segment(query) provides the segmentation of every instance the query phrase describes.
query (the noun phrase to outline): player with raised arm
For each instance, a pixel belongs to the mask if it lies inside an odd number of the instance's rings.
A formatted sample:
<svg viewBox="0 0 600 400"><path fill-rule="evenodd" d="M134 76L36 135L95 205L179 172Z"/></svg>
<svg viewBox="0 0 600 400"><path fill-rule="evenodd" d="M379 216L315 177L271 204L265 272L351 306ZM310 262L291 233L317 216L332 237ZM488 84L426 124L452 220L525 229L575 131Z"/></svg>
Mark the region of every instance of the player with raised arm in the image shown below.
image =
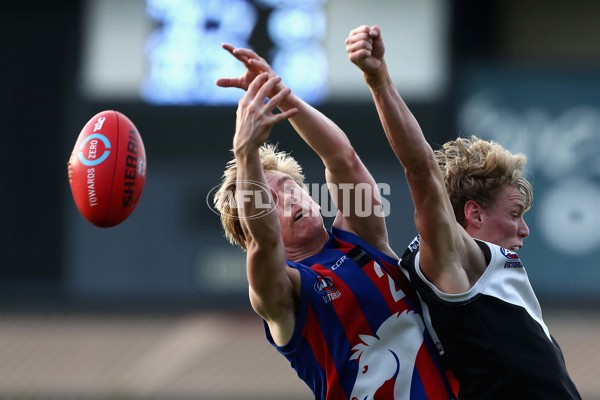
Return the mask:
<svg viewBox="0 0 600 400"><path fill-rule="evenodd" d="M523 218L532 203L532 189L524 174L525 156L513 154L498 144L474 137L451 140L435 153L424 137L419 125L391 81L384 57L384 45L379 26L360 26L352 31L346 41L346 49L350 60L360 68L370 89L387 137L405 172L415 207L415 223L419 234L402 256L401 266L407 270L423 301L423 305L432 322L432 334L439 336L445 361L458 378L460 385L459 399L581 399L569 376L561 350L543 321L540 307L517 252L530 232Z"/></svg>
<svg viewBox="0 0 600 400"><path fill-rule="evenodd" d="M318 399L455 399L423 322L416 293L398 267L398 256L390 249L380 193L375 181L340 128L320 112L289 91L274 74L267 62L250 50L223 46L247 67L246 73L240 77L218 79L217 84L223 87L237 87L247 91L239 102L233 148L234 156L224 173L222 185L215 198L227 239L246 251L246 266L252 308L263 318L267 339L285 357ZM273 126L288 119L299 134L321 159L325 168L325 176L338 212L330 229L326 229L318 204L308 195L300 165L289 155L267 142ZM373 212L359 216L355 210L357 202L374 205ZM259 193L260 201L254 202L241 198L258 187L269 187ZM262 210L256 209L255 204L270 205L273 211L255 218ZM282 112L274 114L276 106Z"/></svg>

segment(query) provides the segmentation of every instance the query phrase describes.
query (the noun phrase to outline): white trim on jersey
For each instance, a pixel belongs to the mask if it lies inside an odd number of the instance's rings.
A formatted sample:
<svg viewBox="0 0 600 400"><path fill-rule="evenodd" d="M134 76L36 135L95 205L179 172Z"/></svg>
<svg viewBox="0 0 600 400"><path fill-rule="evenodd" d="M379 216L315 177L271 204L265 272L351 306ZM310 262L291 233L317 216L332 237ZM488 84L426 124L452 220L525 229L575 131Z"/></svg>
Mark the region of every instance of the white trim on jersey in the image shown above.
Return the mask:
<svg viewBox="0 0 600 400"><path fill-rule="evenodd" d="M496 298L504 302L519 306L525 309L532 319L539 323L549 340L552 341L549 330L543 320L540 304L536 297L527 275L516 253L504 249L497 245L479 240L491 249L491 261L479 279L468 291L458 294L451 294L441 291L425 277L420 268L420 251L415 256L415 270L420 279L441 299L448 302L455 303L474 301L478 295L482 294ZM431 319L428 310L424 310L424 316L426 321Z"/></svg>

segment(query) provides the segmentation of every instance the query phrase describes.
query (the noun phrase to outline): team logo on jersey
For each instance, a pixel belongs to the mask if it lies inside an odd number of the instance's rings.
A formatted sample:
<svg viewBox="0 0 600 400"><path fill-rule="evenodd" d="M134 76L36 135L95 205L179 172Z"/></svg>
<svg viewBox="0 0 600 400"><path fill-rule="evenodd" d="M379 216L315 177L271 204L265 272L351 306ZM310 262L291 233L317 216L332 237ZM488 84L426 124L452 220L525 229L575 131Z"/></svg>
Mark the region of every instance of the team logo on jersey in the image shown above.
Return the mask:
<svg viewBox="0 0 600 400"><path fill-rule="evenodd" d="M326 304L332 301L337 299L341 296L341 292L334 286L333 281L330 277L325 277L319 276L316 281L314 285L314 290L322 295L323 299Z"/></svg>
<svg viewBox="0 0 600 400"><path fill-rule="evenodd" d="M512 251L502 247L500 247L500 250L503 255L508 259L519 259L519 258L518 254Z"/></svg>
<svg viewBox="0 0 600 400"><path fill-rule="evenodd" d="M507 260L505 263L504 268L523 268L523 266L519 257L518 254L510 250L500 247L501 252Z"/></svg>
<svg viewBox="0 0 600 400"><path fill-rule="evenodd" d="M420 244L420 236L416 236L413 241L409 244L408 249L409 249L411 253L419 250Z"/></svg>

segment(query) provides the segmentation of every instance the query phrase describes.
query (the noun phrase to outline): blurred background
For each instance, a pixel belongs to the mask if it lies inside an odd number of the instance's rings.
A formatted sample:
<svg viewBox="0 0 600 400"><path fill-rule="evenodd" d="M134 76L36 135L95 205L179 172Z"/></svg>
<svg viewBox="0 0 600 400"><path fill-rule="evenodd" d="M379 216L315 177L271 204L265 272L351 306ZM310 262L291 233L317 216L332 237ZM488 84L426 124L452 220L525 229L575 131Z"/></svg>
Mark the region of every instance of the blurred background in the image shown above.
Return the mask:
<svg viewBox="0 0 600 400"><path fill-rule="evenodd" d="M543 2L530 0L371 0L69 0L62 2L8 2L0 13L3 56L0 65L1 188L0 206L0 399L311 399L311 394L285 360L266 343L260 319L253 314L248 302L243 253L226 242L209 198L229 158L235 123L235 107L242 91L215 87L215 78L241 75L241 65L219 46L224 42L253 49L267 58L290 87L343 128L378 182L389 185L389 229L393 247L400 253L415 234L411 201L402 172L385 139L369 93L358 70L346 58L344 41L350 30L361 24L380 24L386 45L386 59L397 87L413 111L433 147L460 134L495 139L513 151L525 153L536 196L532 210L526 216L531 233L521 254L544 311L546 322L563 349L570 372L585 399L600 399L597 370L600 365L600 159L600 90L599 3L591 0ZM132 217L117 227L102 230L89 224L77 212L67 183L66 164L81 127L95 114L106 109L117 109L132 119L143 137L148 158L148 176L144 193ZM324 183L322 164L287 125L280 125L271 137L303 164L309 185Z"/></svg>

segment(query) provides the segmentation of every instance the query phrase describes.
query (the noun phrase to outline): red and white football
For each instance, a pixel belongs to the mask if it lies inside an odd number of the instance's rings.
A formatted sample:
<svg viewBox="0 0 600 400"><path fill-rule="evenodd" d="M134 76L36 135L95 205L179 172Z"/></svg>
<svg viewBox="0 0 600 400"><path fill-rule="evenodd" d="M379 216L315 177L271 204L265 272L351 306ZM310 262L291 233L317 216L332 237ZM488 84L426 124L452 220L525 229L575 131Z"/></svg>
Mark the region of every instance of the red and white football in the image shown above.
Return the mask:
<svg viewBox="0 0 600 400"><path fill-rule="evenodd" d="M129 217L135 208L143 192L146 178L146 156L143 141L138 131L130 119L118 111L107 110L99 113L90 119L80 132L68 163L68 179L76 206L85 219L99 227L111 227L119 224Z"/></svg>

